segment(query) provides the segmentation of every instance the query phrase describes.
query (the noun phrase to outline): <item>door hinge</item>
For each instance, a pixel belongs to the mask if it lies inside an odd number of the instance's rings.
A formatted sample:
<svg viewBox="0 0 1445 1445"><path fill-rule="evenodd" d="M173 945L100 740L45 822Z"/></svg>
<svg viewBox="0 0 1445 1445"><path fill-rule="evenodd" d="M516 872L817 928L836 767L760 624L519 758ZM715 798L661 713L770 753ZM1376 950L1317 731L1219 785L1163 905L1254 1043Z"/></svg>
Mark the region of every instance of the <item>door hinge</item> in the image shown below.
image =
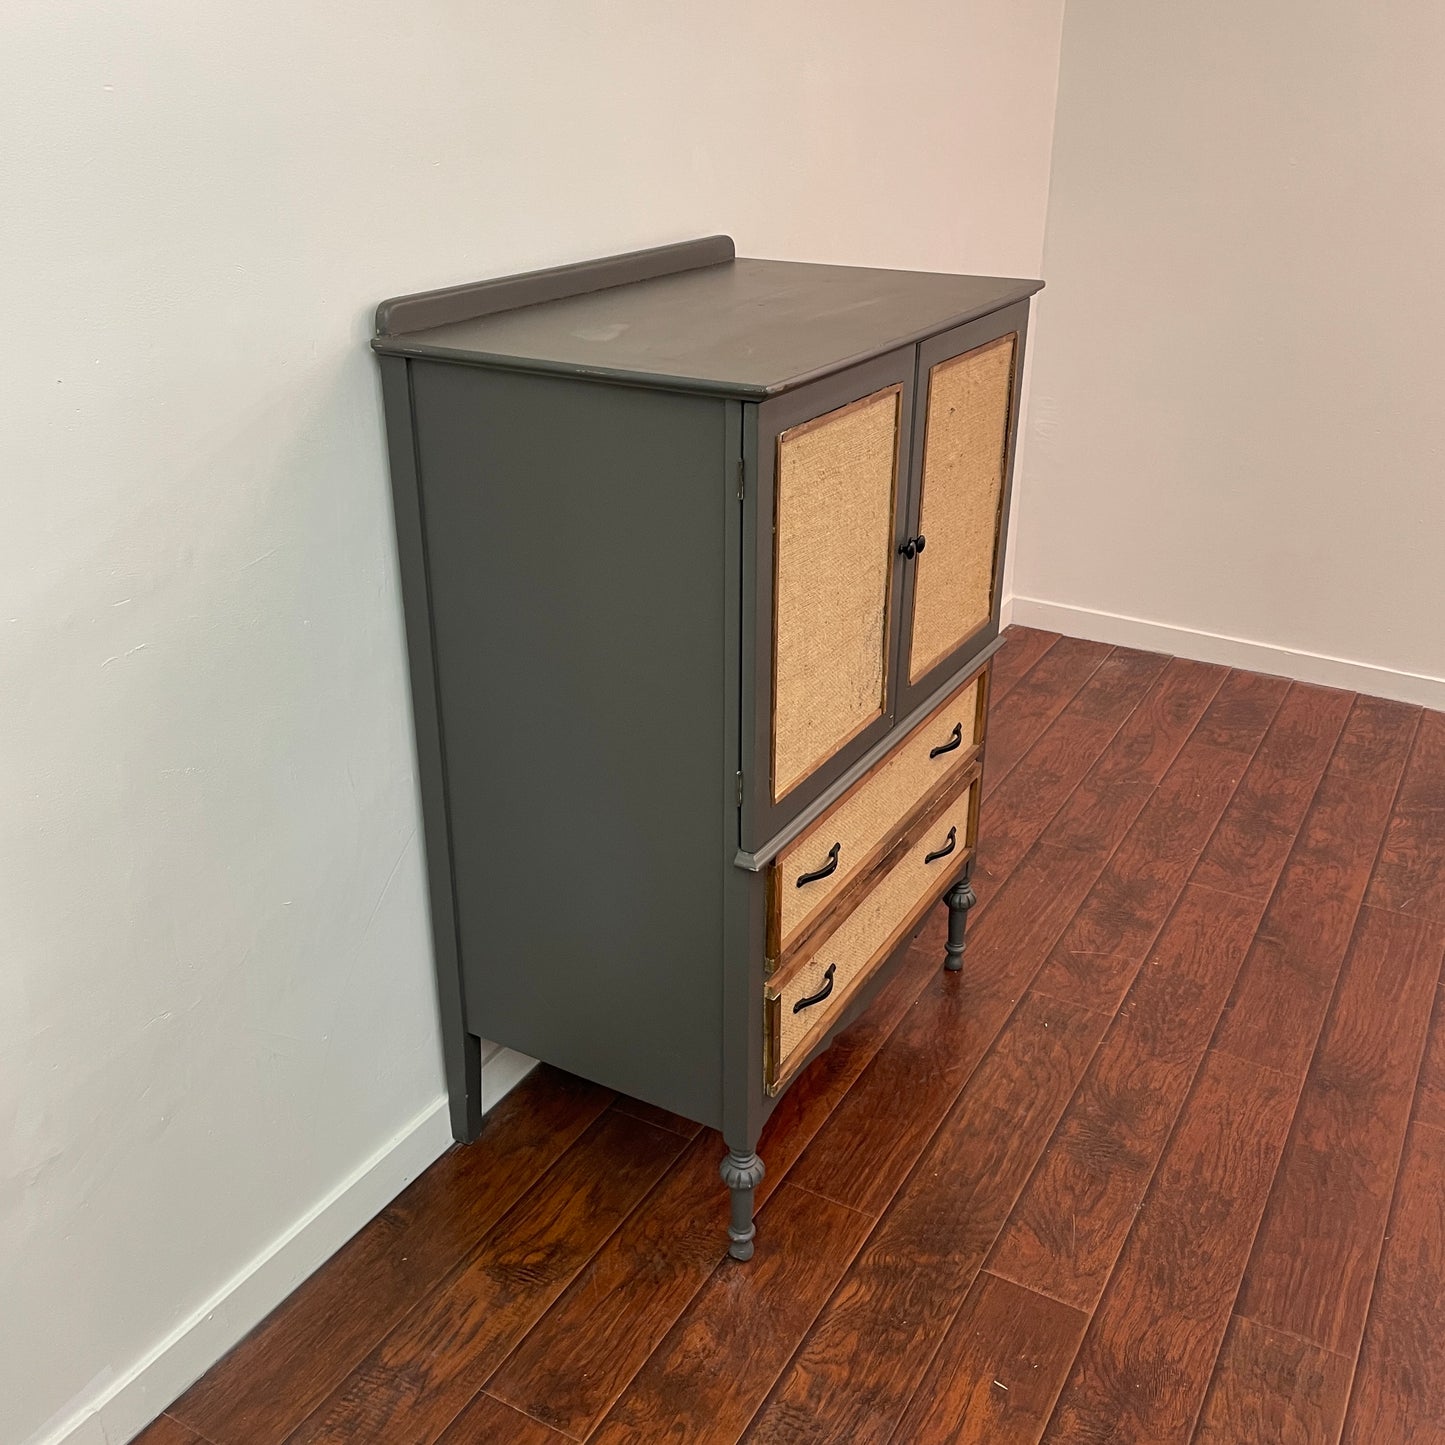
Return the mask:
<svg viewBox="0 0 1445 1445"><path fill-rule="evenodd" d="M739 501L745 500L745 492L746 465L744 460L740 458L737 463L737 477L736 494Z"/></svg>
<svg viewBox="0 0 1445 1445"><path fill-rule="evenodd" d="M744 775L742 771L736 772L736 803L740 808L744 800Z"/></svg>

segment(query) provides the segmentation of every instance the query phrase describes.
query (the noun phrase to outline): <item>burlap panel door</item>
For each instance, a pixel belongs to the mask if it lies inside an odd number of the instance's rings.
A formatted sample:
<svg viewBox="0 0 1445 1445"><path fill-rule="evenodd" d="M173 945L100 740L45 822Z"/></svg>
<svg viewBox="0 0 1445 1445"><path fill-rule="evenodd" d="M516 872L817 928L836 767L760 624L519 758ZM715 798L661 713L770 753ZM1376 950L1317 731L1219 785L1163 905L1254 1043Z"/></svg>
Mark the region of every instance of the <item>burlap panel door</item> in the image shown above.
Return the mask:
<svg viewBox="0 0 1445 1445"><path fill-rule="evenodd" d="M1017 335L1010 334L933 366L928 373L918 529L927 544L914 563L913 600L907 677L910 684L920 680L990 621L996 584L995 569L1006 471Z"/></svg>
<svg viewBox="0 0 1445 1445"><path fill-rule="evenodd" d="M772 797L779 800L884 714L887 690L888 618L903 389L894 385L781 433L778 444L776 480L773 670Z"/></svg>

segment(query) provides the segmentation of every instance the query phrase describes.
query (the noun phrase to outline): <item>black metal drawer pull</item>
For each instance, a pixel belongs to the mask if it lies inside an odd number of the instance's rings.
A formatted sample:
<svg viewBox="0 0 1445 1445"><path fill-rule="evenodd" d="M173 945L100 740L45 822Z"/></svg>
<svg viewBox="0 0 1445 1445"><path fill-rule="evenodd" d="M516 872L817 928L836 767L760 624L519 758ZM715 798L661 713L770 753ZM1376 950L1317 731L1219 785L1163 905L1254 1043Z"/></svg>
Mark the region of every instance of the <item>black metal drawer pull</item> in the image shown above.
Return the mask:
<svg viewBox="0 0 1445 1445"><path fill-rule="evenodd" d="M837 869L842 844L835 842L828 855L828 861L824 866L814 872L806 872L798 877L795 885L800 888L812 882L818 881L829 876Z"/></svg>
<svg viewBox="0 0 1445 1445"><path fill-rule="evenodd" d="M899 545L898 550L906 559L911 560L925 549L926 538L922 533L915 537L909 538Z"/></svg>
<svg viewBox="0 0 1445 1445"><path fill-rule="evenodd" d="M836 962L829 965L824 975L824 983L822 988L816 993L798 1000L794 1005L792 1010L795 1014L828 998L833 990Z"/></svg>
<svg viewBox="0 0 1445 1445"><path fill-rule="evenodd" d="M929 755L931 759L950 752L960 747L962 743L962 728L961 723L956 723L950 735L950 741L931 750Z"/></svg>
<svg viewBox="0 0 1445 1445"><path fill-rule="evenodd" d="M947 836L947 841L943 847L927 854L924 860L926 865L950 855L955 849L957 840L956 833L956 827L951 827Z"/></svg>

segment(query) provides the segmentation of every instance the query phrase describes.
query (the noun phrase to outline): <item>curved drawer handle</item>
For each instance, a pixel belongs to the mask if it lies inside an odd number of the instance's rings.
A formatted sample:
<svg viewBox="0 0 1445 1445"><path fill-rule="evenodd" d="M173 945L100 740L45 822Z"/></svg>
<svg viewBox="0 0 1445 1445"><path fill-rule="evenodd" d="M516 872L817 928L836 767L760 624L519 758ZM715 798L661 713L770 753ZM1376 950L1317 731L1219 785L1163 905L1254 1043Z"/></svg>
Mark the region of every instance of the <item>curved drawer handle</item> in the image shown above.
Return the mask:
<svg viewBox="0 0 1445 1445"><path fill-rule="evenodd" d="M795 885L800 888L808 884L830 876L837 869L841 850L841 844L836 842L829 851L827 864L814 872L806 872L798 877Z"/></svg>
<svg viewBox="0 0 1445 1445"><path fill-rule="evenodd" d="M962 731L961 722L955 724L950 737L950 741L931 750L929 756L932 759L955 750L962 745Z"/></svg>
<svg viewBox="0 0 1445 1445"><path fill-rule="evenodd" d="M955 850L957 841L956 827L950 827L945 845L941 848L928 853L924 860L925 864L930 864L951 854Z"/></svg>
<svg viewBox="0 0 1445 1445"><path fill-rule="evenodd" d="M824 975L824 983L822 988L816 993L798 1000L794 1005L792 1010L795 1014L828 998L833 991L836 962L829 965Z"/></svg>

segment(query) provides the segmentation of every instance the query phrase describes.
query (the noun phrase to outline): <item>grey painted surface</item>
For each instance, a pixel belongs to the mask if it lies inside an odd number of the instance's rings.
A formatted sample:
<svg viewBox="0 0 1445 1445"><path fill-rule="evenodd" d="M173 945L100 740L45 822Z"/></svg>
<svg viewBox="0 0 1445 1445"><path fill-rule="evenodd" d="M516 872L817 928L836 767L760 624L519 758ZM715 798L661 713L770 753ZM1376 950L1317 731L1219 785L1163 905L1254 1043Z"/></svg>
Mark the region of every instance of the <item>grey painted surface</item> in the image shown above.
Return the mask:
<svg viewBox="0 0 1445 1445"><path fill-rule="evenodd" d="M409 362L386 356L381 359L384 403L399 565L403 594L418 776L422 798L430 913L437 982L442 1044L453 1136L464 1141L476 1138L481 1126L481 1064L479 1039L466 1028L459 959L445 767L443 760L431 620L431 604L422 501L418 485Z"/></svg>
<svg viewBox="0 0 1445 1445"><path fill-rule="evenodd" d="M749 485L740 499L734 485L726 511L725 672L723 683L726 771L720 834L723 851L722 990L723 1010L723 1133L731 1148L745 1154L753 1151L771 1106L763 1091L763 1004L766 904L765 880L760 874L744 872L732 865L740 838L740 808L737 802L737 780L742 763L744 719L751 717L748 679L752 665L752 639L757 607L756 587L750 585L744 539L751 536L748 517L755 485ZM755 474L754 436L744 422L754 408L728 401L729 456L742 459L743 475L751 481Z"/></svg>
<svg viewBox="0 0 1445 1445"><path fill-rule="evenodd" d="M969 869L965 871L962 877L945 895L949 913L947 939L945 946L945 969L952 972L961 971L966 947L966 925L968 912L978 902L971 885Z"/></svg>
<svg viewBox="0 0 1445 1445"><path fill-rule="evenodd" d="M729 1252L732 1258L742 1261L750 1259L754 1252L755 1226L753 1220L753 1203L756 1188L766 1175L763 1162L754 1151L730 1148L720 1166L720 1176L731 1192L731 1214L729 1228Z"/></svg>
<svg viewBox="0 0 1445 1445"><path fill-rule="evenodd" d="M417 331L688 270L734 260L735 250L731 237L720 235L498 278L392 298L378 304L374 325L378 338Z"/></svg>
<svg viewBox="0 0 1445 1445"><path fill-rule="evenodd" d="M722 881L729 858L718 823L725 763L725 513L729 439L727 407L720 401L421 362L412 364L418 453L426 520L464 992L471 1031L707 1124L722 1122Z"/></svg>
<svg viewBox="0 0 1445 1445"><path fill-rule="evenodd" d="M745 259L406 334L376 338L372 345L384 352L572 374L756 399L784 391L985 315L1034 294L1042 282Z"/></svg>

